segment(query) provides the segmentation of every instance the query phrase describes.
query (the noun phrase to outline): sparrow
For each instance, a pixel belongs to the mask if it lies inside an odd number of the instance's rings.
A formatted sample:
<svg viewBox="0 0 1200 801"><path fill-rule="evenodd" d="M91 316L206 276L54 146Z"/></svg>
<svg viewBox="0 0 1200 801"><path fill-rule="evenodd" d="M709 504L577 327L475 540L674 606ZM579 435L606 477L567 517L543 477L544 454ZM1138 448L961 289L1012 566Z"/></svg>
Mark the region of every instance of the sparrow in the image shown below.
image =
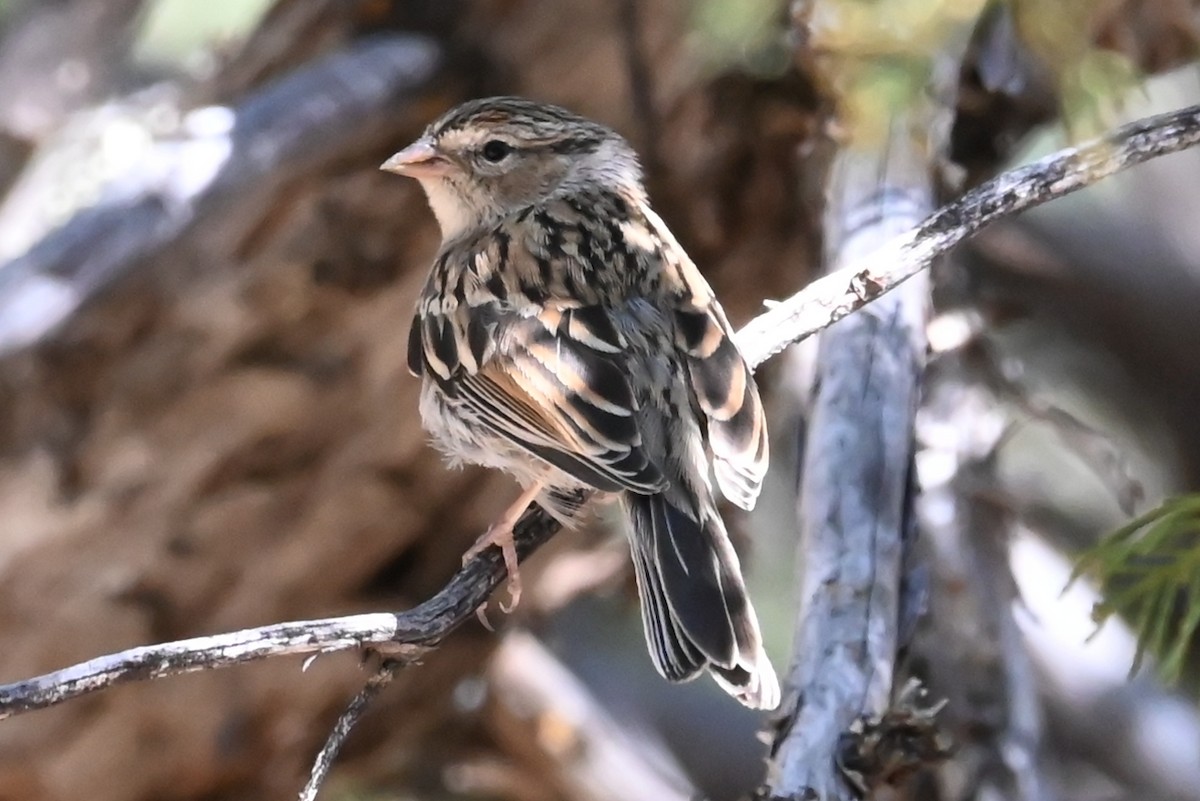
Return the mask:
<svg viewBox="0 0 1200 801"><path fill-rule="evenodd" d="M779 703L779 682L762 645L759 624L710 484L710 468L724 497L742 509L753 509L768 463L768 441L763 408L751 371L733 342L731 326L705 279L650 204L636 154L620 134L567 110L511 96L463 102L432 123L416 141L387 160L381 169L418 179L441 230L442 242L410 323L407 367L422 380L420 416L433 442L454 464L472 463L506 471L524 488L519 497L467 554L497 545L504 553L514 604L520 588L511 529L533 501L569 527L588 503L615 500L626 519L645 632L653 664L664 678L681 683L707 670L726 691L750 708L772 709Z"/></svg>

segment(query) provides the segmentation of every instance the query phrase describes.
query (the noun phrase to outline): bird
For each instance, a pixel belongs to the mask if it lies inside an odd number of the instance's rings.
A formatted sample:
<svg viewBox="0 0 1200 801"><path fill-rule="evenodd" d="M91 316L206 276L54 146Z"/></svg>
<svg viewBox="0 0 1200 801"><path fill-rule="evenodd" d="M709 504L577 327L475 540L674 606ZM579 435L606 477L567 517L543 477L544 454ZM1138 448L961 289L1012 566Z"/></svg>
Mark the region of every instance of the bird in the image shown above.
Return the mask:
<svg viewBox="0 0 1200 801"><path fill-rule="evenodd" d="M464 101L430 124L415 142L386 159L380 169L419 180L443 237L408 330L407 367L422 380L418 411L434 445L455 465L476 464L505 471L523 487L519 497L471 548L464 560L490 547L500 547L509 575L513 605L521 592L512 528L532 502L569 527L593 503L616 503L626 523L645 634L653 665L667 681L684 682L707 671L730 696L753 709L775 709L780 699L778 678L764 649L760 627L710 482L710 472L724 497L741 509L753 509L768 465L768 442L764 410L751 370L736 347L730 323L707 281L650 204L637 154L615 130L557 106L509 96Z"/></svg>

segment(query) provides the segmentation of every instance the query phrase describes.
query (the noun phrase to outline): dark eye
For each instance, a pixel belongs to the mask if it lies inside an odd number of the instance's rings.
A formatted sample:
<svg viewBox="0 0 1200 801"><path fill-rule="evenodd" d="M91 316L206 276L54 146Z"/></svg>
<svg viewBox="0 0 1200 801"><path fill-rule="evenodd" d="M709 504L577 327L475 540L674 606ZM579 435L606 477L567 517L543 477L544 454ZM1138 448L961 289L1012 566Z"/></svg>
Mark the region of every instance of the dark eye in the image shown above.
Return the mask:
<svg viewBox="0 0 1200 801"><path fill-rule="evenodd" d="M481 152L483 157L488 161L493 163L497 163L503 160L512 151L512 147L507 143L496 138L485 143Z"/></svg>

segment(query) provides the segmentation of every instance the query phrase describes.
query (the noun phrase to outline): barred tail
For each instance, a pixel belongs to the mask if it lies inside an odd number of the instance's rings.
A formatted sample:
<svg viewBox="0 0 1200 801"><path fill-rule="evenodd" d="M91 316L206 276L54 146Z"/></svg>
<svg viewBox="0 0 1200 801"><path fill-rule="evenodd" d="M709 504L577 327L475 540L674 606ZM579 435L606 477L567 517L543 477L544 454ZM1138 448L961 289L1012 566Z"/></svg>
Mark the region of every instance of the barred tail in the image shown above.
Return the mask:
<svg viewBox="0 0 1200 801"><path fill-rule="evenodd" d="M652 659L660 674L672 681L687 681L707 667L720 686L749 708L772 709L778 705L780 692L777 677L763 649L757 619L742 580L739 563L720 518L714 511L701 515L702 521L672 505L662 494L644 495L625 493L623 504L632 527L631 542L645 631Z"/></svg>

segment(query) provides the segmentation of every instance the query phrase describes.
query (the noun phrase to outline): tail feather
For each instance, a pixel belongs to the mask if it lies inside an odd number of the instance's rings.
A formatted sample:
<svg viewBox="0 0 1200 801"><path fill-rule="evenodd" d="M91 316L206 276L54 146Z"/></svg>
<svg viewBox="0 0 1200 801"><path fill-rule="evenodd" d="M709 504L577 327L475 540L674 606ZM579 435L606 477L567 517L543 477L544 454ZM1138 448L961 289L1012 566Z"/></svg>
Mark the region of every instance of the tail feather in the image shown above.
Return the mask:
<svg viewBox="0 0 1200 801"><path fill-rule="evenodd" d="M664 495L637 495L627 492L624 502L632 527L632 547L647 640L655 666L668 681L688 681L706 667L725 690L752 708L775 708L779 699L778 679L762 648L757 620L741 577L738 561L719 518L714 511L699 521L671 504Z"/></svg>
<svg viewBox="0 0 1200 801"><path fill-rule="evenodd" d="M753 632L746 632L746 608L748 601L736 570L736 555L720 552L729 545L722 532L715 536L660 496L656 496L647 505L651 511L654 555L673 619L687 634L709 661L724 667L731 667L737 662L739 648Z"/></svg>
<svg viewBox="0 0 1200 801"><path fill-rule="evenodd" d="M708 662L684 634L670 613L661 579L655 566L653 556L635 543L633 549L635 572L638 584L644 630L652 660L659 673L670 681L681 682L695 678Z"/></svg>

